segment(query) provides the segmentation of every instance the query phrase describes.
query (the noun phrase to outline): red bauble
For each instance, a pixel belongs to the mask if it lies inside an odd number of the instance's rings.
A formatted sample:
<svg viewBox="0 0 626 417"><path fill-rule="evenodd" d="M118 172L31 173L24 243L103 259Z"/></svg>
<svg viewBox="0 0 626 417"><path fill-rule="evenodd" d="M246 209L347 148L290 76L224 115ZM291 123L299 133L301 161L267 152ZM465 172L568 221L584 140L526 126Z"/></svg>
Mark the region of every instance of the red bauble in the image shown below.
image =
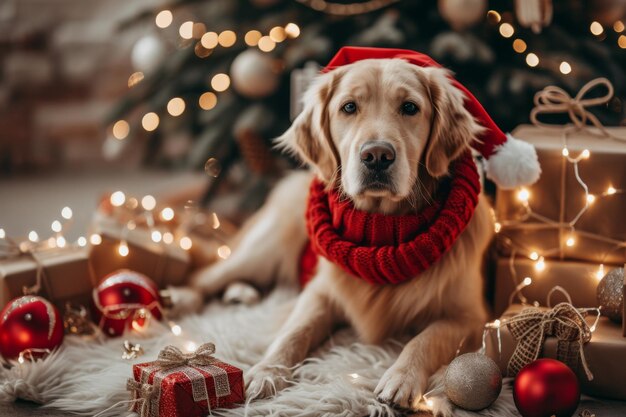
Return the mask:
<svg viewBox="0 0 626 417"><path fill-rule="evenodd" d="M128 270L119 270L108 275L93 291L94 313L95 321L104 332L112 336L118 336L123 334L127 327L131 326L137 329L141 329L147 324L148 314L157 319L161 319L161 302L158 287L152 280L140 273Z"/></svg>
<svg viewBox="0 0 626 417"><path fill-rule="evenodd" d="M551 359L539 359L524 367L518 374L515 380L513 393L516 406L523 417L571 417L577 408L580 398L580 389L577 377L571 369L562 362Z"/></svg>
<svg viewBox="0 0 626 417"><path fill-rule="evenodd" d="M14 299L7 304L0 314L0 352L5 359L15 359L22 352L34 349L29 353L34 357L42 356L46 353L38 350L52 350L61 345L64 335L63 321L59 312L49 301L38 296L28 295Z"/></svg>

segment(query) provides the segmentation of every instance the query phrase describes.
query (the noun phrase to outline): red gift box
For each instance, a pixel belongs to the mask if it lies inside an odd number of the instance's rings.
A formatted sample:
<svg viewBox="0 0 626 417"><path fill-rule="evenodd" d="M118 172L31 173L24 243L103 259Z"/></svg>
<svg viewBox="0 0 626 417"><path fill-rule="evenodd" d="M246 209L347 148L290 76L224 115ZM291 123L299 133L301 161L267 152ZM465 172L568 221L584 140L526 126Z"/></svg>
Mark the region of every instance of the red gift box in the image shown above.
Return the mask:
<svg viewBox="0 0 626 417"><path fill-rule="evenodd" d="M163 365L161 358L162 352L157 361L133 365L133 379L129 379L127 388L132 391L133 401L131 410L138 413L143 417L204 417L214 408L231 408L245 401L242 370L228 364L212 358L209 363L194 360L196 354L185 354L174 348L180 355L180 363L186 363L178 366L173 363ZM199 353L206 345L203 345L198 349Z"/></svg>

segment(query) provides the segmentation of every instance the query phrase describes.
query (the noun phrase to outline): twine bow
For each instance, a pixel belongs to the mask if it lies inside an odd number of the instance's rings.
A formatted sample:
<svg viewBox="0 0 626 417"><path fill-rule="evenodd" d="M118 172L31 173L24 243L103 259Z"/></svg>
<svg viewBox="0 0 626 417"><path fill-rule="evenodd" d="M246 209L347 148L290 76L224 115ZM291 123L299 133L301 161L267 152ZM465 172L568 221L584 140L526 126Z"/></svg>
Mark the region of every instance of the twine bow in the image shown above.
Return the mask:
<svg viewBox="0 0 626 417"><path fill-rule="evenodd" d="M181 350L174 346L170 345L165 348L159 353L158 358L154 364L165 370L176 367L189 365L190 366L208 366L217 360L212 356L216 350L214 344L209 342L200 345L196 351L191 353L183 353Z"/></svg>
<svg viewBox="0 0 626 417"><path fill-rule="evenodd" d="M132 411L135 401L141 403L140 413L140 417L149 417L150 415L151 400L152 400L156 393L155 387L149 384L138 382L131 378L130 377L127 381L126 389L134 393L135 399L131 402L131 406L130 410Z"/></svg>
<svg viewBox="0 0 626 417"><path fill-rule="evenodd" d="M588 121L595 127L606 137L618 140L626 140L625 138L618 137L609 133L596 116L587 110L588 107L596 106L608 103L613 96L614 92L613 86L609 80L605 78L597 78L584 85L578 92L575 97L571 97L565 90L556 86L548 86L535 94L534 101L535 106L530 113L531 122L536 126L548 128L555 128L555 126L542 122L538 119L538 115L543 114L550 114L567 113L576 130L581 130L585 129L589 126ZM595 98L584 98L588 93L597 86L606 86L607 92L604 96ZM558 129L562 126L556 126Z"/></svg>
<svg viewBox="0 0 626 417"><path fill-rule="evenodd" d="M560 303L548 311L533 307L524 309L517 315L506 322L511 334L518 342L508 365L508 372L510 376L514 376L526 365L539 357L546 336L554 336L558 339L557 358L571 365L577 365L574 361L580 359L588 380L593 380L593 375L589 369L582 346L591 339L591 330L584 318L586 311L577 309L569 303Z"/></svg>

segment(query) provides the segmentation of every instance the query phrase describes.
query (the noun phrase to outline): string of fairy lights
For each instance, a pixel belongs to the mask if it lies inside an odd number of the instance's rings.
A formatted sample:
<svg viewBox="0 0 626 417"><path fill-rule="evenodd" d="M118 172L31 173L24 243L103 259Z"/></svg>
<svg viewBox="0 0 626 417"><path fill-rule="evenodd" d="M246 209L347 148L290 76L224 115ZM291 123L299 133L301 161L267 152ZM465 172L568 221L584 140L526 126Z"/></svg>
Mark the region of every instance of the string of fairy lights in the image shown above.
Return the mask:
<svg viewBox="0 0 626 417"><path fill-rule="evenodd" d="M206 58L211 55L216 48L232 48L241 37L247 46L267 53L273 51L278 44L300 36L300 29L297 24L290 22L283 26L274 26L265 34L258 30L254 29L238 35L234 30L225 30L220 32L208 31L205 24L201 22L185 21L178 27L178 34L183 41L195 41L194 52L199 58ZM231 84L230 76L225 73L217 73L212 76L209 83L213 91L207 91L198 96L198 106L203 110L212 110L218 103L218 94L227 91ZM173 97L167 103L166 110L170 117L180 117L188 105L182 97ZM141 126L147 132L154 132L160 124L160 117L154 110L144 114L141 118ZM128 120L120 119L113 124L111 131L114 138L120 140L126 139L130 133L131 128ZM155 25L160 29L164 30L172 26L174 19L172 11L166 9L157 13L155 17ZM132 88L141 82L145 77L143 72L138 71L130 75L128 81L128 87Z"/></svg>
<svg viewBox="0 0 626 417"><path fill-rule="evenodd" d="M506 21L498 11L490 9L487 13L487 19L491 24L498 25L498 30L502 38L513 39L512 47L516 53L525 54L525 61L528 66L532 68L542 66L542 62L538 53L529 50L527 42L519 36L514 36L516 33L516 29L513 24ZM626 35L622 33L626 30L625 23L618 19L611 27L616 34L620 34L617 38L617 44L619 48L626 49ZM606 39L607 28L597 21L591 21L589 28L590 32L597 40L602 41ZM572 73L573 69L572 64L565 60L561 60L557 68L561 74L566 75Z"/></svg>

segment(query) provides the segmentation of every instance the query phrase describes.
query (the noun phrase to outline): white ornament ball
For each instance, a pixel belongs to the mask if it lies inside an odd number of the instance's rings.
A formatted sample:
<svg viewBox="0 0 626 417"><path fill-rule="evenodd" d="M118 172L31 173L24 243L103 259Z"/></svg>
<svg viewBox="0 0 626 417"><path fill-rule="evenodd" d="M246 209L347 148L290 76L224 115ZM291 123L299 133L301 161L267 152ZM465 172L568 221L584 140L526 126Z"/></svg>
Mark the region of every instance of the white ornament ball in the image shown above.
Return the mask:
<svg viewBox="0 0 626 417"><path fill-rule="evenodd" d="M477 24L483 19L485 18L487 9L487 0L439 0L438 5L439 12L444 20L449 23L454 30L460 31L471 27Z"/></svg>
<svg viewBox="0 0 626 417"><path fill-rule="evenodd" d="M502 378L500 369L493 360L481 353L467 353L457 357L451 362L446 371L444 378L444 382L445 392L451 402L463 409L471 411L477 411L489 407L498 397L501 391L502 385Z"/></svg>
<svg viewBox="0 0 626 417"><path fill-rule="evenodd" d="M131 61L134 68L138 71L149 74L156 70L165 57L166 53L166 49L162 41L156 35L146 35L138 40L133 47L131 53Z"/></svg>
<svg viewBox="0 0 626 417"><path fill-rule="evenodd" d="M275 60L269 56L255 49L248 49L237 56L232 64L230 72L233 88L240 94L246 97L254 99L266 97L276 91L279 84L280 78L280 70Z"/></svg>

